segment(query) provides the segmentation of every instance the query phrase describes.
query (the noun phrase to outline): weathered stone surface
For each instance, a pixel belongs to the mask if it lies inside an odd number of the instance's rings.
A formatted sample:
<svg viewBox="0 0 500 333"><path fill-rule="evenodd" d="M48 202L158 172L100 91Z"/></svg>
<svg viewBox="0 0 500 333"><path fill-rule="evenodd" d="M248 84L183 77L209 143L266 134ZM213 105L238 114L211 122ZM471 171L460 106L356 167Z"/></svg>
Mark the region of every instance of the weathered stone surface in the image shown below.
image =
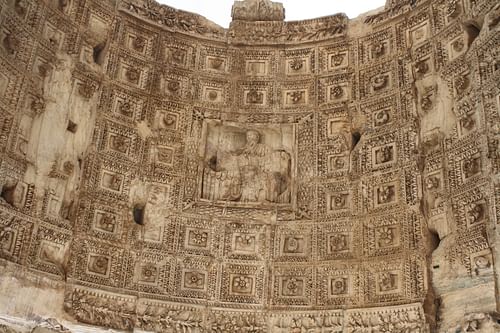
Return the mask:
<svg viewBox="0 0 500 333"><path fill-rule="evenodd" d="M103 332L109 330L134 332L309 332L497 332L498 328L498 231L500 191L500 125L499 5L493 0L388 0L385 8L350 21L343 13L299 22L284 22L283 5L266 0L235 1L231 26L226 30L198 15L163 6L151 0L0 0L0 332Z"/></svg>

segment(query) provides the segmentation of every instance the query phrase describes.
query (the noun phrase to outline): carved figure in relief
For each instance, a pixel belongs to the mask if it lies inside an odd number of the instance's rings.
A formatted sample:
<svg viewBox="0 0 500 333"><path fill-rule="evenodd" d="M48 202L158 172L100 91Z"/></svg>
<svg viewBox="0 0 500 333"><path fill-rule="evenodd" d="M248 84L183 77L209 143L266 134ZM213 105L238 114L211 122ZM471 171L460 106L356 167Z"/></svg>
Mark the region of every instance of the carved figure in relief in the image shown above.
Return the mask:
<svg viewBox="0 0 500 333"><path fill-rule="evenodd" d="M283 21L285 17L285 12L282 3L275 3L269 0L247 0L245 1L236 1L233 7L232 12L232 16L233 20L252 21Z"/></svg>
<svg viewBox="0 0 500 333"><path fill-rule="evenodd" d="M209 327L208 331L213 332L232 332L263 333L267 332L267 324L263 318L257 314L251 314L241 313L234 316L227 315L226 313L222 313L215 315L211 316L210 321Z"/></svg>
<svg viewBox="0 0 500 333"><path fill-rule="evenodd" d="M245 145L241 149L219 151L214 155L208 157L204 171L202 199L247 202L289 203L291 182L290 172L291 166L291 155L284 150L274 150L269 146L260 142L261 134L256 130L248 130L245 135L246 139Z"/></svg>
<svg viewBox="0 0 500 333"><path fill-rule="evenodd" d="M275 329L280 329L276 331L277 332L282 333L323 332L338 332L342 327L341 318L336 316L327 316L305 315L306 316L296 318L292 317L278 317L273 325ZM271 332L275 332L274 330Z"/></svg>

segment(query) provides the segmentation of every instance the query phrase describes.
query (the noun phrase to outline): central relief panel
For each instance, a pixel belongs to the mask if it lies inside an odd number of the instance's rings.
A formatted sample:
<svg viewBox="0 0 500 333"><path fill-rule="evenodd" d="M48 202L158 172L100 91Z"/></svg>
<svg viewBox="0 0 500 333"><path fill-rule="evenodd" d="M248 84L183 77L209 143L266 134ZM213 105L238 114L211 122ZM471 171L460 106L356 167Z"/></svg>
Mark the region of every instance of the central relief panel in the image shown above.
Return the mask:
<svg viewBox="0 0 500 333"><path fill-rule="evenodd" d="M296 146L295 125L287 124L243 124L215 121L206 121L203 127L202 141L200 147L200 156L202 161L200 173L200 201L217 202L238 206L259 207L293 206L295 190L294 182L296 173Z"/></svg>

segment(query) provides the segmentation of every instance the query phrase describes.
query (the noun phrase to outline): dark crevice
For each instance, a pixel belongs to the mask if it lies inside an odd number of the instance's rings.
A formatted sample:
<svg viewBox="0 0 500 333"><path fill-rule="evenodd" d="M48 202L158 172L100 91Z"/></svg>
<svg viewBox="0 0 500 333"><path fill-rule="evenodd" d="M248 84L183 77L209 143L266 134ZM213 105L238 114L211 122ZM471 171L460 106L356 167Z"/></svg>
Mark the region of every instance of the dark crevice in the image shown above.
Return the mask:
<svg viewBox="0 0 500 333"><path fill-rule="evenodd" d="M354 131L353 133L352 131L352 151L355 148L361 139L362 134L358 131Z"/></svg>
<svg viewBox="0 0 500 333"><path fill-rule="evenodd" d="M14 205L15 197L15 192L17 184L18 183L11 185L6 185L4 186L0 195L8 204L13 206Z"/></svg>
<svg viewBox="0 0 500 333"><path fill-rule="evenodd" d="M103 42L93 47L93 59L95 64L102 65L104 62L106 45L106 42Z"/></svg>
<svg viewBox="0 0 500 333"><path fill-rule="evenodd" d="M143 205L135 205L133 209L133 218L135 223L142 226L143 224L144 226L144 218L145 206Z"/></svg>
<svg viewBox="0 0 500 333"><path fill-rule="evenodd" d="M72 133L76 133L77 131L77 129L78 125L72 121L70 120L69 119L67 127L67 131L71 132Z"/></svg>
<svg viewBox="0 0 500 333"><path fill-rule="evenodd" d="M426 320L429 324L431 328L431 332L435 332L434 328L435 329L439 320L439 309L441 305L441 300L436 294L432 285L431 279L429 279L428 287L428 291L423 304L425 316L426 316Z"/></svg>
<svg viewBox="0 0 500 333"><path fill-rule="evenodd" d="M433 253L439 246L441 241L438 234L434 231L433 230L429 230L429 242L430 252Z"/></svg>
<svg viewBox="0 0 500 333"><path fill-rule="evenodd" d="M435 329L439 320L438 316L439 312L439 308L441 304L441 300L436 293L433 286L432 279L433 275L432 272L440 268L440 265L437 263L431 266L432 260L432 255L435 250L439 247L441 241L438 234L435 230L428 229L427 236L427 259L429 275L429 278L427 287L428 291L423 305L426 316L427 321L431 327L431 328Z"/></svg>
<svg viewBox="0 0 500 333"><path fill-rule="evenodd" d="M467 35L467 47L469 48L474 41L479 35L481 30L481 25L474 21L468 21L463 23L463 28Z"/></svg>

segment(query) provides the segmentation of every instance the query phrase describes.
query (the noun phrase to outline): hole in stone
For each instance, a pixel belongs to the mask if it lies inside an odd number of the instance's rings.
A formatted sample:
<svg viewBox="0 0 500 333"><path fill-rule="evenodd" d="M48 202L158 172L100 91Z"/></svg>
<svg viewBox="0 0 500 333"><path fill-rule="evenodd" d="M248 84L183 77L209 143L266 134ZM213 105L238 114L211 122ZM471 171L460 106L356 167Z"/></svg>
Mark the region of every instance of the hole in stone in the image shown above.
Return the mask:
<svg viewBox="0 0 500 333"><path fill-rule="evenodd" d="M15 192L17 184L17 183L10 185L6 185L4 186L0 195L9 205L14 205L15 196Z"/></svg>
<svg viewBox="0 0 500 333"><path fill-rule="evenodd" d="M435 265L434 264L433 269L437 269L441 266L438 265Z"/></svg>
<svg viewBox="0 0 500 333"><path fill-rule="evenodd" d="M362 134L358 131L356 131L352 133L352 149L354 149L357 145L361 139Z"/></svg>
<svg viewBox="0 0 500 333"><path fill-rule="evenodd" d="M480 25L477 22L473 21L468 21L463 23L463 28L467 35L467 46L470 47L474 40L479 36L481 29Z"/></svg>
<svg viewBox="0 0 500 333"><path fill-rule="evenodd" d="M212 169L213 171L217 171L217 158L218 157L214 156L210 158L208 163L211 170Z"/></svg>
<svg viewBox="0 0 500 333"><path fill-rule="evenodd" d="M67 130L72 133L76 133L77 129L77 124L70 120L68 121Z"/></svg>
<svg viewBox="0 0 500 333"><path fill-rule="evenodd" d="M103 42L94 47L93 50L93 57L94 63L99 64L97 65L102 65L104 61L105 54L106 44L107 43Z"/></svg>
<svg viewBox="0 0 500 333"><path fill-rule="evenodd" d="M434 231L433 230L429 230L429 244L431 251L431 253L435 251L439 246L441 241L438 234Z"/></svg>
<svg viewBox="0 0 500 333"><path fill-rule="evenodd" d="M144 225L144 215L145 207L142 205L136 205L133 209L133 214L134 222L139 225Z"/></svg>

